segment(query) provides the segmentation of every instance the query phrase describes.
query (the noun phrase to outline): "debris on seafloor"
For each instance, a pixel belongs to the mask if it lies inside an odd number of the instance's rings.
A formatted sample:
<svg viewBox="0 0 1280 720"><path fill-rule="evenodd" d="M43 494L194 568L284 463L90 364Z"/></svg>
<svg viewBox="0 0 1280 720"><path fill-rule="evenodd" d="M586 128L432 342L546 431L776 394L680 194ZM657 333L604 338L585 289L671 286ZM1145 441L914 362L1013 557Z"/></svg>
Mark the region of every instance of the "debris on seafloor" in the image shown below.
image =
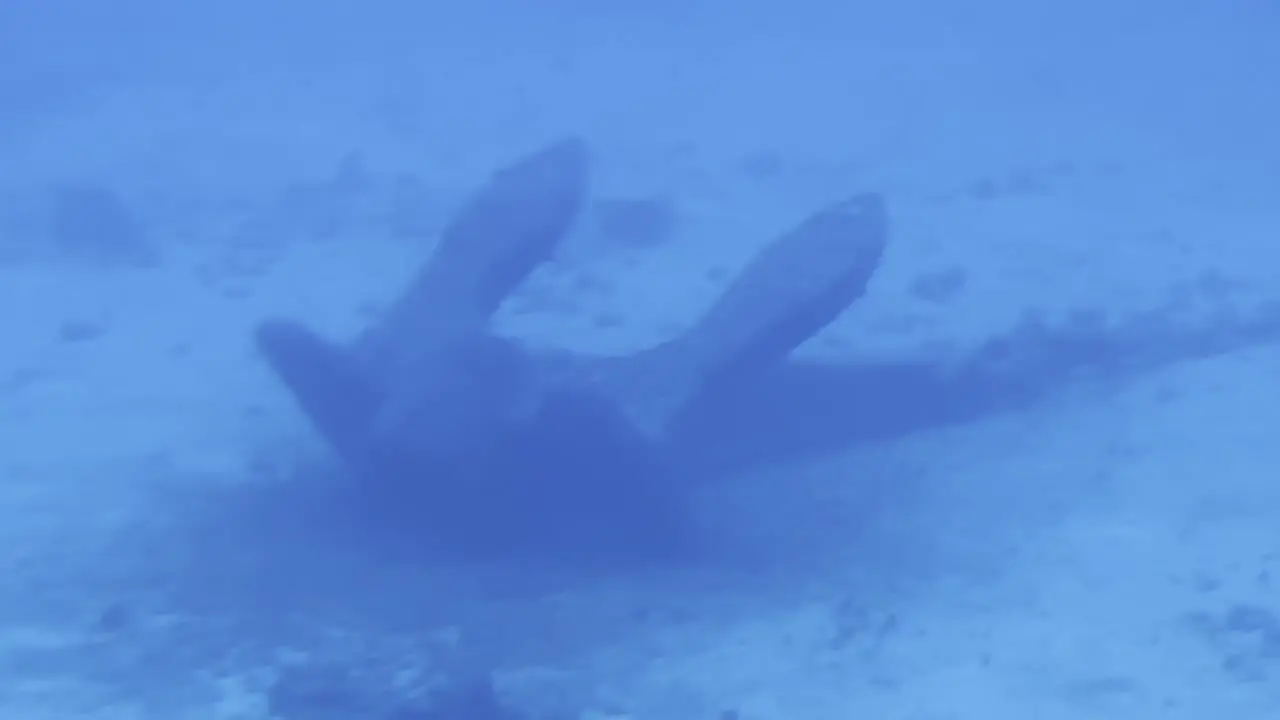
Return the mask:
<svg viewBox="0 0 1280 720"><path fill-rule="evenodd" d="M309 665L290 668L280 674L267 692L267 711L274 720L347 720L351 718L366 718L370 720L533 720L529 716L505 704L499 696L489 674L445 682L427 692L417 693L386 687L342 666L328 665Z"/></svg>

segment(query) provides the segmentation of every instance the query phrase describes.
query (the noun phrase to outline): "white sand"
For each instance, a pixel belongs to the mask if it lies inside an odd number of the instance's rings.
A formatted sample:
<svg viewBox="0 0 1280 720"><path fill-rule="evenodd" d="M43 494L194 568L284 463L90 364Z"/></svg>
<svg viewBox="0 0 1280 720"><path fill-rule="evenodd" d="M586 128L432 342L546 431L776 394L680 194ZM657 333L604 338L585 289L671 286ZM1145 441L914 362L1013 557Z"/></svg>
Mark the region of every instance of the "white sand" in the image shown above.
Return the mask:
<svg viewBox="0 0 1280 720"><path fill-rule="evenodd" d="M503 330L544 342L614 351L647 344L685 323L715 292L705 273L742 264L758 246L820 203L863 188L884 189L894 206L894 244L870 295L827 335L855 354L908 353L939 343L970 345L1012 326L1025 310L1094 307L1121 314L1157 307L1179 286L1214 273L1237 284L1229 303L1245 308L1279 299L1280 176L1280 45L1270 41L1280 17L1264 3L1186 2L1150 10L1094 1L1056 10L907 1L890 10L748 9L732 3L593 10L556 2L537 20L493 16L414 19L424 29L362 51L337 45L303 72L270 56L271 42L256 35L243 54L207 39L241 66L190 72L121 62L120 80L0 138L3 248L36 244L34 196L50 181L83 176L111 183L139 203L180 200L200 206L200 220L171 216L160 227L185 233L160 270L103 270L45 256L0 265L0 569L0 673L0 715L17 718L260 717L252 688L223 677L224 697L159 706L113 696L77 679L92 613L115 598L76 597L69 584L113 561L111 539L145 522L157 483L246 483L263 450L307 431L250 349L247 332L265 314L298 315L337 335L359 328L361 307L385 299L411 268L419 249L370 225L325 243L292 242L265 278L201 283L199 267L233 253L235 201L269 202L293 182L322 180L348 152L361 151L377 171L413 171L453 198L495 165L562 131L581 131L596 144L603 194L671 194L685 213L679 242L651 254L601 258L593 268L552 269L538 283L581 272L610 281L615 293L588 308L500 319ZM1114 391L1075 393L1019 415L917 436L779 472L834 487L872 470L910 474L926 568L902 567L909 593L860 598L842 574L727 621L667 628L664 654L609 646L629 674L602 680L601 695L642 719L711 717L732 706L745 718L938 720L1273 717L1280 652L1251 637L1214 638L1193 617L1248 603L1280 612L1267 576L1278 569L1280 349L1259 347L1164 369ZM945 305L924 303L909 292L917 276L958 267L968 285ZM850 599L878 625L897 618L878 643L866 632L836 647ZM1044 182L1044 191L977 200L966 189L1025 176ZM752 180L737 170L745 156L776 155L787 171L773 180ZM57 340L64 322L99 323L104 336L81 344ZM1250 656L1245 670L1225 667L1233 650ZM595 329L593 316L609 311L623 322ZM313 29L317 38L342 38L341 26Z"/></svg>

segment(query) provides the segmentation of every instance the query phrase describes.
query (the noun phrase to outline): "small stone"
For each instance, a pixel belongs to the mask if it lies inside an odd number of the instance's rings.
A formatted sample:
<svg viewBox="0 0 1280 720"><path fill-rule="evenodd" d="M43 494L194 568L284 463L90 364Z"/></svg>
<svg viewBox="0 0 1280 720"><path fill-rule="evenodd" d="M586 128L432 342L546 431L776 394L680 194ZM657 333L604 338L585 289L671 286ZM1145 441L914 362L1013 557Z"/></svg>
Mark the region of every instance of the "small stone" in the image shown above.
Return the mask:
<svg viewBox="0 0 1280 720"><path fill-rule="evenodd" d="M102 325L88 321L73 321L64 322L58 330L58 338L61 342L72 343L88 342L99 338L105 334L106 330Z"/></svg>
<svg viewBox="0 0 1280 720"><path fill-rule="evenodd" d="M97 631L110 634L114 634L125 630L133 622L133 614L127 605L123 603L112 603L99 614L94 623L94 627Z"/></svg>

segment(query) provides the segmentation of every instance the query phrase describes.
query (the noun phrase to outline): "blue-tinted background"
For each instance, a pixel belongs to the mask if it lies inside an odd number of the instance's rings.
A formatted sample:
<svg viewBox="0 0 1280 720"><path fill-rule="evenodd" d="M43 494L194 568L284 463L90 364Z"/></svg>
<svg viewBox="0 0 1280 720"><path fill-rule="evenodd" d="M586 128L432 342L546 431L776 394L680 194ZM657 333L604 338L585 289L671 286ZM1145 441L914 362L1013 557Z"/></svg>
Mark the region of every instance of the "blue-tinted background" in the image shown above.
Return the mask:
<svg viewBox="0 0 1280 720"><path fill-rule="evenodd" d="M1275 717L1280 617L1273 580L1280 543L1277 467L1280 186L1280 9L1260 0L1145 2L613 2L87 2L10 0L0 7L0 716L19 718L379 718L441 679L492 673L503 702L534 716L668 718L1134 718ZM695 492L710 551L694 562L581 567L548 561L475 562L431 556L346 503L342 476L248 340L266 316L298 317L333 338L351 338L400 292L454 208L497 167L569 133L593 146L593 198L556 261L541 269L496 318L500 333L538 347L617 355L647 347L687 327L756 251L820 206L864 190L884 192L893 220L889 250L867 296L798 354L825 369L708 422L702 436L734 469ZM58 214L67 188L106 193L127 217Z"/></svg>

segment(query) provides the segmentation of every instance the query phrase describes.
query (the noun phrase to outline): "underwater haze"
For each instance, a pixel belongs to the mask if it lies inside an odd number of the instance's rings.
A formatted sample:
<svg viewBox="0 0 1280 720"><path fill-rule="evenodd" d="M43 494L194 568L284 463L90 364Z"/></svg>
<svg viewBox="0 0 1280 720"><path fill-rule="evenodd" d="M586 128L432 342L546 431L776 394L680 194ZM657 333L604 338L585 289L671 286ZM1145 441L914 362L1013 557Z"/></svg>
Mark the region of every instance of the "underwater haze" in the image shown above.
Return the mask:
<svg viewBox="0 0 1280 720"><path fill-rule="evenodd" d="M28 720L782 720L1261 719L1280 717L1280 442L1280 7L1262 0L1007 1L518 1L0 2L0 717Z"/></svg>

